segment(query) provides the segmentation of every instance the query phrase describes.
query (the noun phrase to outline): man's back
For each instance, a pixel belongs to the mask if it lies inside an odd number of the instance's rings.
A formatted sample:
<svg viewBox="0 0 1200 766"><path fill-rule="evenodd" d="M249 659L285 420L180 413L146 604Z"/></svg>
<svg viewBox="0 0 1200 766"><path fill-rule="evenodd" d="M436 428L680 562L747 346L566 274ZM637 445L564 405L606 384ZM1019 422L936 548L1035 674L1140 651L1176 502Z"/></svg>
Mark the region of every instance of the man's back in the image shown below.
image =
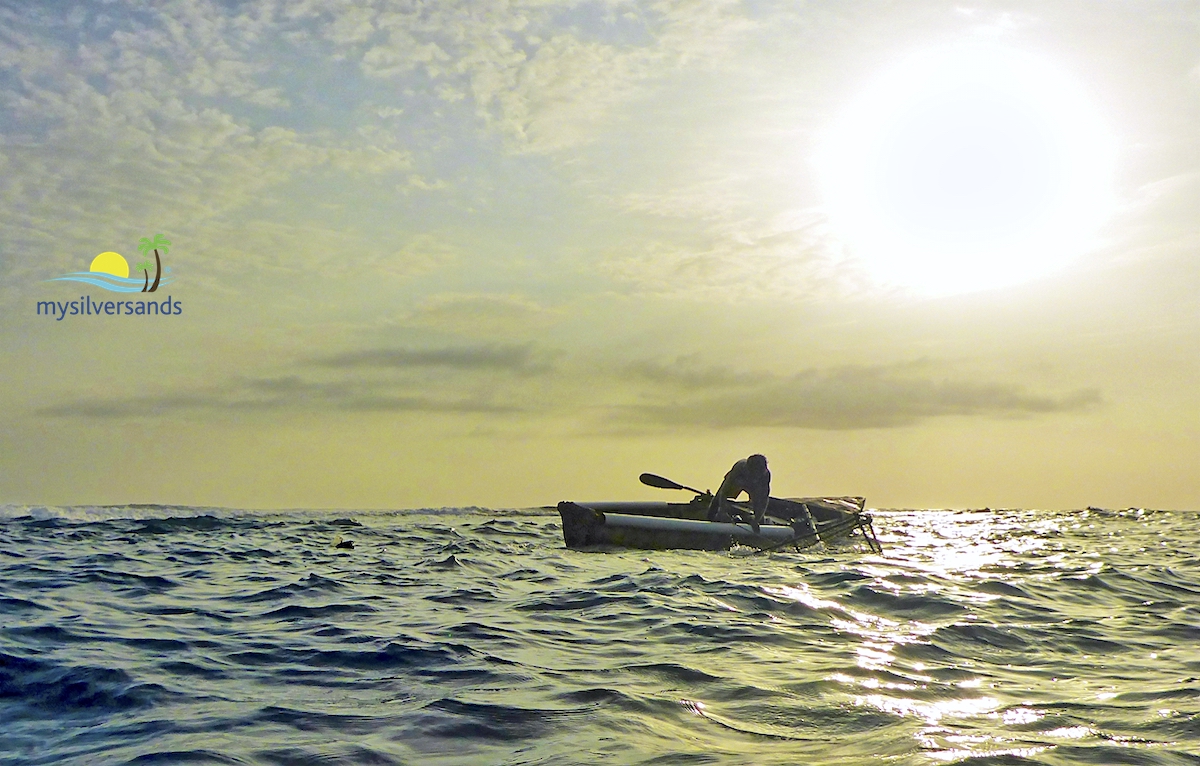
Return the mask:
<svg viewBox="0 0 1200 766"><path fill-rule="evenodd" d="M764 456L756 454L744 459L738 460L726 474L710 506L709 518L713 519L720 513L723 500L736 498L743 490L749 495L754 512L755 526L761 524L764 519L769 497L771 476Z"/></svg>

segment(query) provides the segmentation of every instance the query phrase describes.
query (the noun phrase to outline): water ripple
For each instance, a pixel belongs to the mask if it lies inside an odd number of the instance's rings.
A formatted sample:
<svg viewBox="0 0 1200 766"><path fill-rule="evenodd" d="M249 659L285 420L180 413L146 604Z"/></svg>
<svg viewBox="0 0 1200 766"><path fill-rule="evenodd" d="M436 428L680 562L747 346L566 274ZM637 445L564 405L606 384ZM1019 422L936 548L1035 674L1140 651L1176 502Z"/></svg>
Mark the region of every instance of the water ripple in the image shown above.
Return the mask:
<svg viewBox="0 0 1200 766"><path fill-rule="evenodd" d="M1200 626L1198 515L1144 511L882 511L875 516L886 550L881 557L853 545L765 555L684 551L583 553L564 549L557 519L542 512L437 509L423 512L251 514L243 511L155 507L8 508L0 517L0 706L5 745L0 764L236 763L517 764L988 764L1200 764L1200 663L1193 650ZM334 550L336 537L354 538L355 550Z"/></svg>

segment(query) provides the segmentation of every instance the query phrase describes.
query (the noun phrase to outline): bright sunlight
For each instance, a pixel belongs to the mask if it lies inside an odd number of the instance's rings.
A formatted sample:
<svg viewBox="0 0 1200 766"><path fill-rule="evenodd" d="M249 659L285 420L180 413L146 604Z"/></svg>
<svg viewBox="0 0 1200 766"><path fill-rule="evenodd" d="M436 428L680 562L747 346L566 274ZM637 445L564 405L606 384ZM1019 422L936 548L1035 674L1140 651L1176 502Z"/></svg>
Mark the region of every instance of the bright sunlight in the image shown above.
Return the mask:
<svg viewBox="0 0 1200 766"><path fill-rule="evenodd" d="M816 160L832 225L850 252L878 282L932 295L960 293L1020 283L1055 271L1096 244L1097 230L1112 209L1113 139L1078 83L1044 59L997 45L951 45L908 58L876 79L844 108L822 137Z"/></svg>

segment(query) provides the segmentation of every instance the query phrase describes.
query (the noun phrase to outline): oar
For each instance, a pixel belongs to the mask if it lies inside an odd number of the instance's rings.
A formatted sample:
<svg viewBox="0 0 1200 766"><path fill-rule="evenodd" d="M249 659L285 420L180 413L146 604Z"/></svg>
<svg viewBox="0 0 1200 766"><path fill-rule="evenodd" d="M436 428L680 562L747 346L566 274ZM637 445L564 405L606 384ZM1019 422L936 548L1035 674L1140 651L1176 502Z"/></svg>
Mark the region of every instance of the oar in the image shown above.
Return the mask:
<svg viewBox="0 0 1200 766"><path fill-rule="evenodd" d="M638 477L642 483L652 487L665 489L686 490L694 492L698 495L710 495L710 493L703 493L691 487L681 484L669 479L650 473L643 473ZM750 506L727 499L725 503L729 506L743 512L753 514L753 510Z"/></svg>
<svg viewBox="0 0 1200 766"><path fill-rule="evenodd" d="M697 494L712 494L707 492L702 492L696 489L676 482L670 479L650 473L642 473L639 477L640 482L648 486L664 489L679 490L686 490L694 492ZM750 510L746 504L727 499L726 503L740 510Z"/></svg>
<svg viewBox="0 0 1200 766"><path fill-rule="evenodd" d="M639 476L639 480L645 485L657 488L679 490L686 490L700 494L705 494L689 486L680 484L672 480L650 473L643 473Z"/></svg>

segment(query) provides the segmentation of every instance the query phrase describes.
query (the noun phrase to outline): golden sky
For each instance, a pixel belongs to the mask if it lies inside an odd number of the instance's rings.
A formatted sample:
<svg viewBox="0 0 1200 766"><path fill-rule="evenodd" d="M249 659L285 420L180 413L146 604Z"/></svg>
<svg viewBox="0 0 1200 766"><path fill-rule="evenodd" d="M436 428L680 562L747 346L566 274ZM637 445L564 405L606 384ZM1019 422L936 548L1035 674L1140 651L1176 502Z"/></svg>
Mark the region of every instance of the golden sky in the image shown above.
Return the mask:
<svg viewBox="0 0 1200 766"><path fill-rule="evenodd" d="M641 470L712 488L735 459L759 451L770 458L776 495L859 494L873 507L1200 507L1200 300L1200 6L1161 2L494 2L358 2L351 0L138 3L122 2L6 6L0 24L0 504L162 503L264 508L380 508L544 505L564 499L677 498L636 483ZM162 259L172 281L153 293L117 293L55 277L86 270L98 253L119 252L141 281L139 241L159 233L172 243ZM38 301L167 299L180 304L180 316L37 315Z"/></svg>

